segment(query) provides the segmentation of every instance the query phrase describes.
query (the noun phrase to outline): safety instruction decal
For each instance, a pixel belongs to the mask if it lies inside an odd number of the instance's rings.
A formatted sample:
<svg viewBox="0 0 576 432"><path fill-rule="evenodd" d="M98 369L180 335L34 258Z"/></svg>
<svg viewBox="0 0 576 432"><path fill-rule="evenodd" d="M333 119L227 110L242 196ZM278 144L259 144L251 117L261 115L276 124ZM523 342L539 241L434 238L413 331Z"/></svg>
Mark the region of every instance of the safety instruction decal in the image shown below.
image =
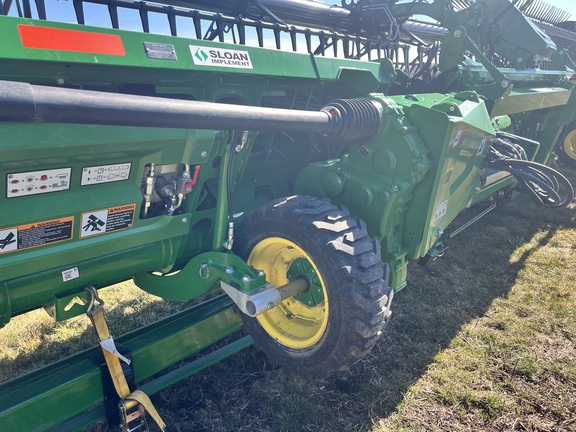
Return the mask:
<svg viewBox="0 0 576 432"><path fill-rule="evenodd" d="M457 147L463 145L469 130L468 126L463 128L459 129L451 145L451 147Z"/></svg>
<svg viewBox="0 0 576 432"><path fill-rule="evenodd" d="M113 182L128 180L130 175L131 163L124 163L118 164L86 167L82 168L81 186Z"/></svg>
<svg viewBox="0 0 576 432"><path fill-rule="evenodd" d="M71 180L71 168L66 167L56 169L15 173L9 173L7 176L7 186L6 197L10 198L33 195L68 190L70 189Z"/></svg>
<svg viewBox="0 0 576 432"><path fill-rule="evenodd" d="M40 246L51 244L72 239L73 234L74 218L71 216L63 218L39 222L0 230L0 254Z"/></svg>
<svg viewBox="0 0 576 432"><path fill-rule="evenodd" d="M84 238L96 235L108 233L133 227L134 216L136 208L136 204L128 204L119 206L87 212L83 213L81 218L80 237Z"/></svg>
<svg viewBox="0 0 576 432"><path fill-rule="evenodd" d="M448 206L448 200L445 200L437 206L436 211L435 210L434 222L438 222L442 217L446 215Z"/></svg>

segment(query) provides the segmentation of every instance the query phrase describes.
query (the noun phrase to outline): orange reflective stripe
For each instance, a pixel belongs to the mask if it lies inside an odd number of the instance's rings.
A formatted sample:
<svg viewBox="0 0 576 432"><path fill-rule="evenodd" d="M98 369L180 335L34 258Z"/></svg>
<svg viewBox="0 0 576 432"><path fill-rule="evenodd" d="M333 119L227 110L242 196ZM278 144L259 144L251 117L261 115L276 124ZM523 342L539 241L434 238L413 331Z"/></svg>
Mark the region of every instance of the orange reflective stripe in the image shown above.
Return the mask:
<svg viewBox="0 0 576 432"><path fill-rule="evenodd" d="M126 55L121 36L81 31L26 25L18 25L21 40L24 47L29 48L87 53L102 54L122 56Z"/></svg>

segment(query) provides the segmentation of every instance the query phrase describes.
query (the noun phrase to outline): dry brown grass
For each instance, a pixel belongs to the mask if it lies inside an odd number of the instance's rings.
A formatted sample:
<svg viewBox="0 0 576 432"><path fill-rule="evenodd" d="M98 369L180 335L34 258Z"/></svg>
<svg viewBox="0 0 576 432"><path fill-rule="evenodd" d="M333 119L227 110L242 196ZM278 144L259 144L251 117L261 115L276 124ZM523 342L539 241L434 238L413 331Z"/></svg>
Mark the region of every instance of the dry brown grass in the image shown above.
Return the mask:
<svg viewBox="0 0 576 432"><path fill-rule="evenodd" d="M155 396L154 400L173 431L434 431L576 431L576 206L557 210L538 209L521 195L508 206L492 213L453 241L445 257L424 268L416 267L410 272L408 288L396 295L393 318L380 342L367 358L346 372L323 380L303 380L270 366L262 353L249 349ZM59 324L52 323L42 311L14 319L2 332L0 379L81 349L97 342L83 317ZM107 304L116 304L108 314L115 334L137 326L152 317L156 318L184 306L142 295L128 284L107 290ZM576 172L568 171L574 182Z"/></svg>

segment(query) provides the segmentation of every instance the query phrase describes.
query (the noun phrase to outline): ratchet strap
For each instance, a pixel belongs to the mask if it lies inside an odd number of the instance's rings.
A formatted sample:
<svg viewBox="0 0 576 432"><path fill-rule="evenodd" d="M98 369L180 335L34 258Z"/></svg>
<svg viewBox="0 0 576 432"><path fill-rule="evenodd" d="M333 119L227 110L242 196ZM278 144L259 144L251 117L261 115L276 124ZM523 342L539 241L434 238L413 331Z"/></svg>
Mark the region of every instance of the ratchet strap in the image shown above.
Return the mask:
<svg viewBox="0 0 576 432"><path fill-rule="evenodd" d="M124 418L124 431L136 430L137 428L131 429L126 426L141 415L141 424L145 425L145 419L143 419L143 412L140 406L144 408L159 426L162 431L165 431L166 426L148 396L140 390L136 390L131 392L120 362L123 361L130 365L130 360L118 352L116 348L105 319L103 311L103 302L98 296L96 289L93 287L86 287L92 296L92 301L86 313L90 319L97 333L105 360L115 389L121 400L122 407L121 408ZM128 414L129 410L137 409L132 415ZM100 301L97 306L93 305L95 300Z"/></svg>

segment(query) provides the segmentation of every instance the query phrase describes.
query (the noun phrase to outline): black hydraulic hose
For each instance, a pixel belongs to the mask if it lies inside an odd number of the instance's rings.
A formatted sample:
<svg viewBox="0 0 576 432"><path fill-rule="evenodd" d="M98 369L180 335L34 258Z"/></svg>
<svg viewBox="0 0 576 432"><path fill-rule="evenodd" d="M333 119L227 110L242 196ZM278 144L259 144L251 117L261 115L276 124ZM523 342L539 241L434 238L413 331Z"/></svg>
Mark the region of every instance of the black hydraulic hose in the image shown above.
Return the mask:
<svg viewBox="0 0 576 432"><path fill-rule="evenodd" d="M552 181L540 172L526 169L519 167L514 167L516 160L505 160L496 162L490 165L496 169L509 172L517 179L522 186L524 186L522 190L529 194L534 201L543 206L554 207L558 207L568 202L563 201L556 189Z"/></svg>
<svg viewBox="0 0 576 432"><path fill-rule="evenodd" d="M331 114L324 111L309 111L265 108L260 107L175 99L42 86L10 81L0 81L0 121L6 121L36 123L60 123L149 127L186 128L222 130L283 130L303 132L328 133L330 128Z"/></svg>
<svg viewBox="0 0 576 432"><path fill-rule="evenodd" d="M231 173L233 164L234 156L236 152L235 146L236 147L239 135L237 131L234 131L232 137L231 144L230 142L231 150L230 156L228 159L228 163L226 168L226 189L227 193L228 215L228 223L233 225L233 212L232 203L231 180Z"/></svg>
<svg viewBox="0 0 576 432"><path fill-rule="evenodd" d="M524 188L531 198L539 205L554 208L568 205L574 198L574 190L569 180L559 172L548 166L531 161L510 158L499 153L499 158L491 161L490 166L495 169L508 172L514 176Z"/></svg>
<svg viewBox="0 0 576 432"><path fill-rule="evenodd" d="M318 111L293 110L175 99L42 86L10 81L0 81L0 122L80 124L98 125L225 130L282 131L325 134L345 142L365 141L373 137L379 131L382 118L381 107L367 99L336 100Z"/></svg>

